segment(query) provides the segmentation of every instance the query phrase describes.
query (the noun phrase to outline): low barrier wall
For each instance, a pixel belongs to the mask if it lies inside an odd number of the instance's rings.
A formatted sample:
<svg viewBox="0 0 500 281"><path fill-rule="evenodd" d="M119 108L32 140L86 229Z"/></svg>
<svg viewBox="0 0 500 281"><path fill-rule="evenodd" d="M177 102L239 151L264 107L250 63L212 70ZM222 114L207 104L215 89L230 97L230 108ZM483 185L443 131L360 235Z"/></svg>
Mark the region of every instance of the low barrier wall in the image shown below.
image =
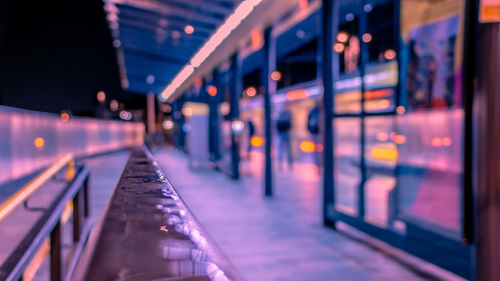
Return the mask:
<svg viewBox="0 0 500 281"><path fill-rule="evenodd" d="M141 123L94 119L95 118L74 117L64 119L59 115L0 106L0 184L25 176L50 164L66 153L70 152L78 158L134 146L143 143L144 137L144 125Z"/></svg>

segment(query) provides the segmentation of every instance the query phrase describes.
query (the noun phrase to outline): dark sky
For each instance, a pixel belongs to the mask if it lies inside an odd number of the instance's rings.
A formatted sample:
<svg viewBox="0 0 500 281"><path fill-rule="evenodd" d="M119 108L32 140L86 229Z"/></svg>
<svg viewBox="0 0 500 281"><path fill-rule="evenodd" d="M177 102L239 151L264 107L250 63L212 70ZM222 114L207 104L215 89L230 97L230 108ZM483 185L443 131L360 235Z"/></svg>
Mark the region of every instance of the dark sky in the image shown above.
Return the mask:
<svg viewBox="0 0 500 281"><path fill-rule="evenodd" d="M48 1L32 0L13 0L0 2L0 104L5 105L51 112L59 112L67 108L78 114L92 114L97 91L104 90L108 97L121 98L130 98L121 88L116 57L101 0L52 0Z"/></svg>

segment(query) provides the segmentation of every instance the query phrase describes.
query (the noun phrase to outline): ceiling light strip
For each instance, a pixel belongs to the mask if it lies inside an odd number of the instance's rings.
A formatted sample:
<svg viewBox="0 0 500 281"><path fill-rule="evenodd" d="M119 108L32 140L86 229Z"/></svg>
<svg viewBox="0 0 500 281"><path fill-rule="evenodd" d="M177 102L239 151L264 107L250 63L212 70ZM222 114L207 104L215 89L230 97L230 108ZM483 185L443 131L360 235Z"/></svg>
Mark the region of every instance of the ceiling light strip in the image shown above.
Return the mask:
<svg viewBox="0 0 500 281"><path fill-rule="evenodd" d="M164 89L160 95L161 100L166 101L194 72L195 68L199 67L231 33L235 29L239 26L242 21L247 17L262 0L247 0L242 2L209 39L197 52L191 59L189 63L177 74L168 86Z"/></svg>

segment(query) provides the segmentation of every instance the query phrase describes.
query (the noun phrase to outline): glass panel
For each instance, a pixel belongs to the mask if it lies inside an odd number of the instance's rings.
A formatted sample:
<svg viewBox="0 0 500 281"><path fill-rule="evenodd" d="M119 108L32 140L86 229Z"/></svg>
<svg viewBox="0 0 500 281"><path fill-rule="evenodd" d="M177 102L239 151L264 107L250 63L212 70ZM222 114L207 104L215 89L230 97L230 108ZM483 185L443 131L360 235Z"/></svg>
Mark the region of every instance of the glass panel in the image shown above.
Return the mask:
<svg viewBox="0 0 500 281"><path fill-rule="evenodd" d="M463 167L462 151L463 147L463 117L461 85L463 32L460 27L463 20L463 0L423 1L402 0L401 5L401 29L403 41L401 53L403 55L405 79L401 99L406 108L397 109L399 113L407 112L397 117L398 133L402 136L398 145L399 154L398 165L399 207L402 219L415 221L421 226L457 237L461 228L461 202Z"/></svg>
<svg viewBox="0 0 500 281"><path fill-rule="evenodd" d="M363 10L366 16L367 24L367 29L365 33L361 35L362 41L366 43L368 62L365 68L365 75L364 79L365 87L365 101L364 108L366 112L382 112L393 111L395 108L395 88L397 84L398 74L398 65L396 60L395 27L395 9L393 0L384 0L375 2L369 2L364 5Z"/></svg>
<svg viewBox="0 0 500 281"><path fill-rule="evenodd" d="M361 123L359 118L336 118L334 121L334 165L335 207L339 210L354 215L358 213L358 188L361 180L360 163L360 127Z"/></svg>
<svg viewBox="0 0 500 281"><path fill-rule="evenodd" d="M338 114L347 113L360 113L361 109L361 78L359 77L360 57L359 22L359 11L358 1L341 1L339 9L339 31L336 37L336 42L333 47L333 51L339 53L338 65L334 65L334 68L338 68L340 75L339 80L334 83L335 91L335 105L334 112Z"/></svg>
<svg viewBox="0 0 500 281"><path fill-rule="evenodd" d="M370 117L365 119L365 161L367 168L367 173L364 194L365 192L365 218L366 220L384 227L389 224L389 220L392 215L394 200L390 199L394 197L394 188L396 184L395 173L395 169L398 157L398 151L393 139L397 139L394 130L394 116L385 116L383 117Z"/></svg>

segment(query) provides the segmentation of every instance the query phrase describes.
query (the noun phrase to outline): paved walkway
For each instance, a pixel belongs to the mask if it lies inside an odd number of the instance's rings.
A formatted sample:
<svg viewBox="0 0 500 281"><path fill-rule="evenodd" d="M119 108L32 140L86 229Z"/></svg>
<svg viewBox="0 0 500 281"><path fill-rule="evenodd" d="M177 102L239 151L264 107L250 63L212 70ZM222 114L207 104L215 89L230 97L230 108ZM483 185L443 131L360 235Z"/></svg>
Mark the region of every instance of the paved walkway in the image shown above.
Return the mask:
<svg viewBox="0 0 500 281"><path fill-rule="evenodd" d="M85 164L88 165L91 171L90 178L90 191L91 199L90 203L91 211L91 217L96 223L100 218L105 208L122 172L128 157L129 151L121 151L113 153L107 154L85 160ZM0 263L1 265L14 249L15 249L22 239L41 216L43 212L26 210L23 206L20 206L9 215L4 221L0 222ZM51 180L30 197L29 202L30 206L38 208L47 208L64 188L66 183L55 180ZM20 188L30 180L26 179L14 182L6 187L2 194L0 192L0 203L7 199ZM63 246L68 248L71 243L71 223L63 226ZM47 258L35 280L48 280L49 273L48 268Z"/></svg>
<svg viewBox="0 0 500 281"><path fill-rule="evenodd" d="M423 280L422 278L383 254L322 226L320 216L320 198L317 173L315 166L308 164L295 164L292 171L284 171L275 174L275 196L271 199L263 199L262 194L262 185L259 177L261 168L246 164L242 167L246 176L240 181L233 181L220 172L205 170L189 171L186 155L170 148L155 152L155 158L194 214L234 265L244 279L251 281L278 280L282 281L305 280L309 281L320 280L385 280Z"/></svg>

